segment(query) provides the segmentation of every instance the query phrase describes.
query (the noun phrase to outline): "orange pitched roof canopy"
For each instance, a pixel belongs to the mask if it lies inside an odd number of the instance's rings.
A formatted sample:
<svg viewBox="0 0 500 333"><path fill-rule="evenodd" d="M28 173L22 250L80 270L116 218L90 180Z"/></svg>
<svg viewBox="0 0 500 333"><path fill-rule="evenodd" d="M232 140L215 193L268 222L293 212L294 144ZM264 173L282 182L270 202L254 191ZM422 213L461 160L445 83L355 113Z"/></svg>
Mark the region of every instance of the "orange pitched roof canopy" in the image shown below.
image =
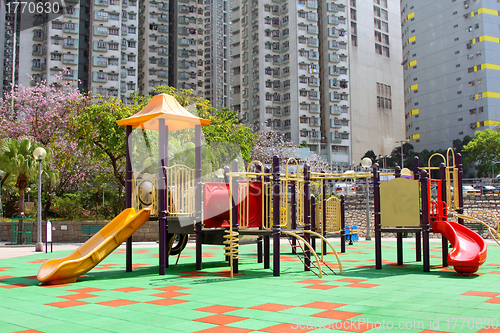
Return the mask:
<svg viewBox="0 0 500 333"><path fill-rule="evenodd" d="M117 124L124 127L130 125L134 128L140 128L154 130L158 131L158 122L160 118L165 119L165 123L169 131L175 131L195 127L195 125L199 125L204 126L209 124L210 120L197 117L185 109L173 96L164 93L154 96L151 100L142 110L127 118L117 121Z"/></svg>

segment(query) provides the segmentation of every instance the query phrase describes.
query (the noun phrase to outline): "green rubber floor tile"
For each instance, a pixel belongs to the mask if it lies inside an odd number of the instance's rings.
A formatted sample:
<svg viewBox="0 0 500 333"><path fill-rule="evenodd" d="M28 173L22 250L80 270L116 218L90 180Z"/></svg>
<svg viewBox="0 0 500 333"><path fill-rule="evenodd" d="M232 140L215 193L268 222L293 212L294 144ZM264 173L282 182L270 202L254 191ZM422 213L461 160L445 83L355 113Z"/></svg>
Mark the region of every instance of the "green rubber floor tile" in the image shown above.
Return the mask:
<svg viewBox="0 0 500 333"><path fill-rule="evenodd" d="M0 333L9 333L23 331L28 329L29 328L25 326L21 326L9 323L3 322L1 319L0 322Z"/></svg>
<svg viewBox="0 0 500 333"><path fill-rule="evenodd" d="M91 327L80 324L74 323L70 323L66 322L63 324L56 324L45 326L37 326L37 328L36 329L42 332L47 333L60 333L62 330L66 333L80 332L83 330L91 329Z"/></svg>
<svg viewBox="0 0 500 333"><path fill-rule="evenodd" d="M248 319L246 320L240 321L233 323L225 325L226 326L231 327L248 329L257 331L263 328L269 327L283 323L279 321L271 321L252 319Z"/></svg>

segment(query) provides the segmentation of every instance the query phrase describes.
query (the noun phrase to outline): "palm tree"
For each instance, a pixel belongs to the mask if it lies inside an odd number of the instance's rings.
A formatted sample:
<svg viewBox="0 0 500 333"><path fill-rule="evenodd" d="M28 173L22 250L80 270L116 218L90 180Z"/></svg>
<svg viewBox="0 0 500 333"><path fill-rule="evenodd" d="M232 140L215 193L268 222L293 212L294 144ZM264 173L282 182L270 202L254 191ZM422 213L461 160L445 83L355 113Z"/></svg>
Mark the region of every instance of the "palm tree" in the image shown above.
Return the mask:
<svg viewBox="0 0 500 333"><path fill-rule="evenodd" d="M1 197L2 199L1 193L4 184L11 175L12 173L10 162L10 158L7 155L8 148L7 148L9 144L12 139L4 139L0 144L0 217L4 216L3 215L3 209L2 202Z"/></svg>
<svg viewBox="0 0 500 333"><path fill-rule="evenodd" d="M29 179L37 174L37 163L32 154L34 149L40 145L32 144L30 139L26 138L18 140L10 139L6 139L4 146L5 151L3 155L9 159L9 167L12 174L17 175L15 186L19 191L19 201L18 212L19 214L24 213L24 193L29 184Z"/></svg>

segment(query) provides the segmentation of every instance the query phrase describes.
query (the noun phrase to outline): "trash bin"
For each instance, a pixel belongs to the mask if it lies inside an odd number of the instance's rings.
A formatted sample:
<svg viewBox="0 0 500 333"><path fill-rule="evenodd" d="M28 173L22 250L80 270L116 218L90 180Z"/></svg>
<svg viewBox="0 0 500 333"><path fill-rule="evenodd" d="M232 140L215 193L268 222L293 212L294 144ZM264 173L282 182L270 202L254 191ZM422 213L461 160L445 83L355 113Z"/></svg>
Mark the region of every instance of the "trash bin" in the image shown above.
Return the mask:
<svg viewBox="0 0 500 333"><path fill-rule="evenodd" d="M32 244L33 242L33 218L28 217L22 214L12 217L11 228L11 245Z"/></svg>

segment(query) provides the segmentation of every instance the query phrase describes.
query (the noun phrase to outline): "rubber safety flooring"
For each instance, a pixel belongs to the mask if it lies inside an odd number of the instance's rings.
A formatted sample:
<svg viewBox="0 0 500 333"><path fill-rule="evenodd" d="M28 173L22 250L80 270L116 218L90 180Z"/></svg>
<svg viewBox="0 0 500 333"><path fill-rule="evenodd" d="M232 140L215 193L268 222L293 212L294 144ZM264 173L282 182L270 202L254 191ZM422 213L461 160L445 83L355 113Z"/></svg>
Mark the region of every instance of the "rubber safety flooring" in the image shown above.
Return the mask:
<svg viewBox="0 0 500 333"><path fill-rule="evenodd" d="M500 332L500 249L497 245L489 244L487 262L473 276L460 276L451 269L441 267L441 243L431 243L431 272L423 273L421 262L415 262L414 239L404 239L405 263L401 266L396 265L396 241L383 241L384 267L380 270L374 269L374 241L361 241L347 247L346 253L340 255L344 274L331 274L320 279L311 272L307 272L286 242L281 245L281 276L273 276L272 269L264 269L262 263L257 263L255 244L240 246L239 274L231 279L222 246L203 246L203 270L195 271L194 247L190 244L182 254L177 265L173 256L166 275L158 275L158 248L133 250L133 272L125 273L125 251L120 249L109 255L101 264L74 283L54 286L39 286L35 276L44 261L66 255L70 251L61 251L0 260L0 332L201 332L211 333L278 332L375 332L393 331L416 332ZM338 272L335 256L329 253L323 258ZM331 242L340 253L339 239Z"/></svg>

